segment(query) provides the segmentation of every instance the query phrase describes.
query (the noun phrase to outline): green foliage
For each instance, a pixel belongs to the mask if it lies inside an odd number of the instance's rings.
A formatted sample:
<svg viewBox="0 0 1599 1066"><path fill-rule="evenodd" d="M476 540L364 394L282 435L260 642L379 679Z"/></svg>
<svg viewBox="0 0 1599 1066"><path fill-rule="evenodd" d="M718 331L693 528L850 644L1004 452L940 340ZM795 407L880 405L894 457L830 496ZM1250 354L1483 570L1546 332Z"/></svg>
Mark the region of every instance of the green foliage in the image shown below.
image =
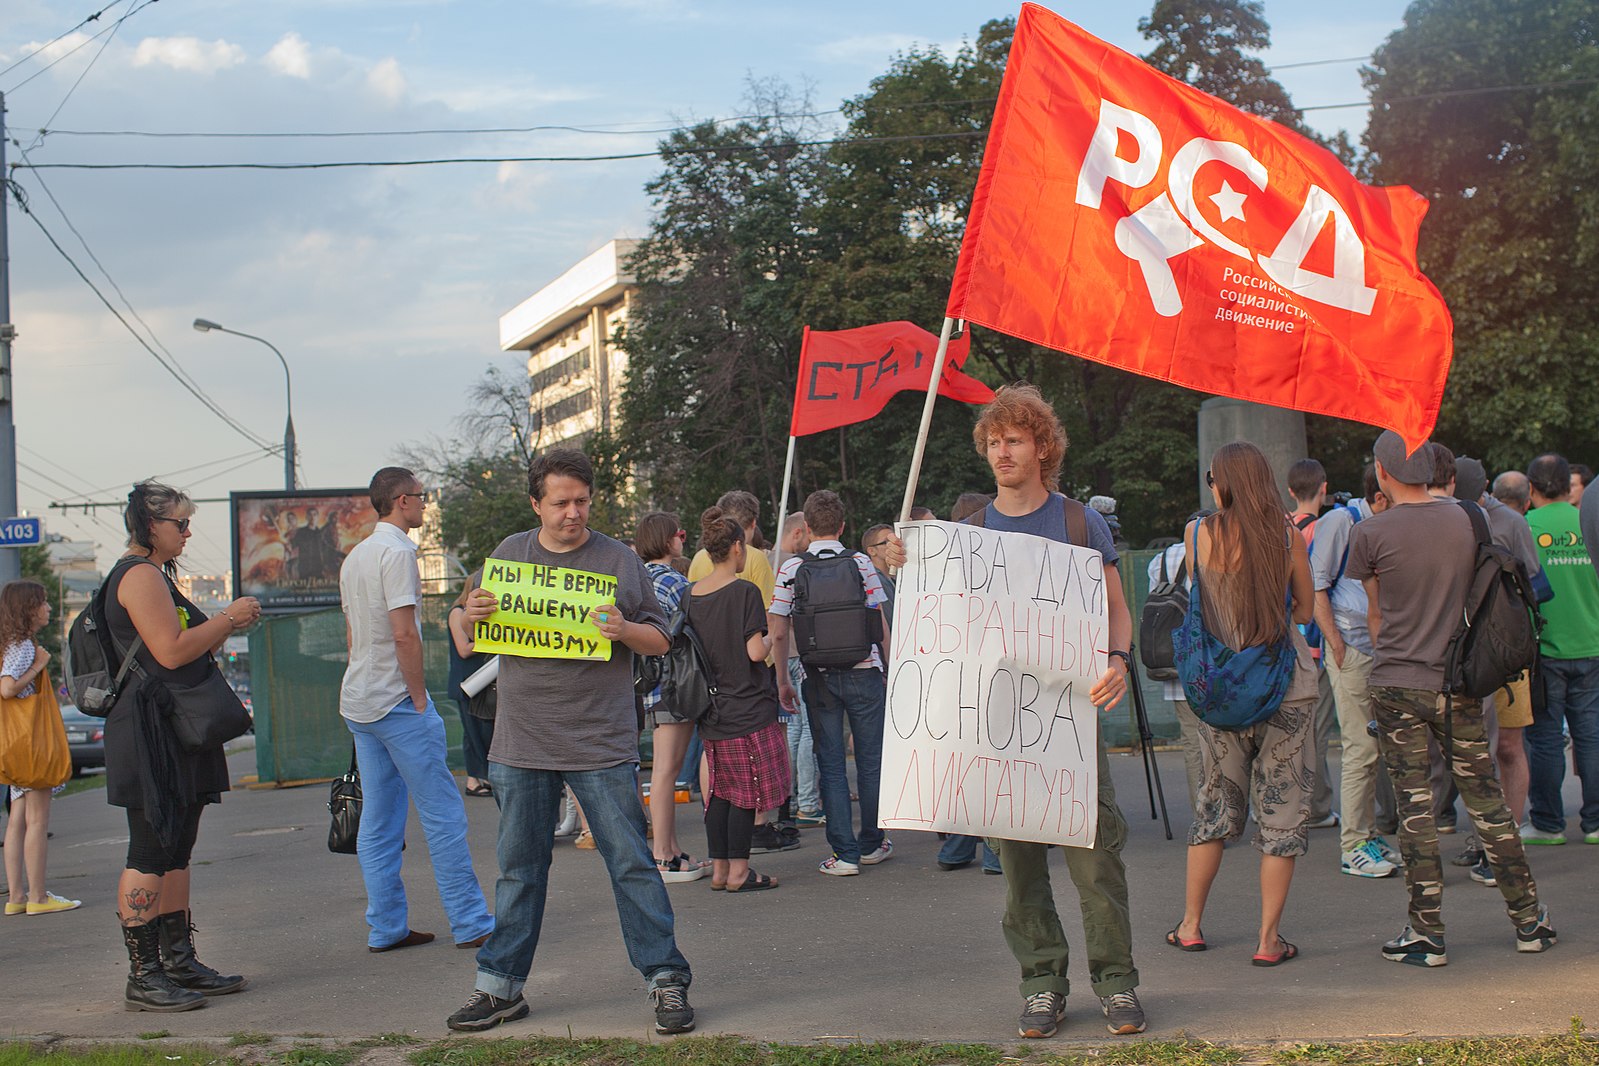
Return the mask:
<svg viewBox="0 0 1599 1066"><path fill-rule="evenodd" d="M1483 457L1491 472L1522 467L1537 453L1551 449L1591 464L1599 453L1599 426L1586 403L1593 367L1599 359L1599 305L1593 298L1593 278L1599 266L1599 191L1592 179L1599 162L1599 13L1590 0L1508 4L1484 0L1435 0L1410 6L1402 27L1379 48L1364 75L1375 105L1365 137L1377 181L1412 185L1433 205L1421 234L1421 266L1442 292L1455 318L1455 354L1437 433L1458 453ZM1484 87L1507 87L1509 91L1479 92Z"/></svg>

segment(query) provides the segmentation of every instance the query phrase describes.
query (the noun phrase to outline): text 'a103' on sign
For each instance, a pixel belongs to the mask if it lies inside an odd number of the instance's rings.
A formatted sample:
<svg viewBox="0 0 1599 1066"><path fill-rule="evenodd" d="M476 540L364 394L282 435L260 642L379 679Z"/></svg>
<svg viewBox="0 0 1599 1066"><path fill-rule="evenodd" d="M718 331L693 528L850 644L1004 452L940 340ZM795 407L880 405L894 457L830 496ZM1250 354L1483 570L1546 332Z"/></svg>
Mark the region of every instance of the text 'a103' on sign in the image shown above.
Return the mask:
<svg viewBox="0 0 1599 1066"><path fill-rule="evenodd" d="M41 518L34 516L25 516L0 519L0 547L12 547L35 546L43 543L43 531Z"/></svg>

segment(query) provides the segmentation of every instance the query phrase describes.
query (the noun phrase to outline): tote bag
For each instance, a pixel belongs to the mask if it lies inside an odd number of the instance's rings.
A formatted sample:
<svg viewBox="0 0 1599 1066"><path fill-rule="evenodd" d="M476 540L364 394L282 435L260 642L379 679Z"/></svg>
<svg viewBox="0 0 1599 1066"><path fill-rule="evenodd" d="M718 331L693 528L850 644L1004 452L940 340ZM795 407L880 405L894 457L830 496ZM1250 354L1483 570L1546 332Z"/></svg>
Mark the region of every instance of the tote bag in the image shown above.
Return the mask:
<svg viewBox="0 0 1599 1066"><path fill-rule="evenodd" d="M1191 567L1192 580L1188 608L1181 625L1172 634L1177 670L1186 698L1197 717L1212 728L1234 731L1245 730L1277 713L1290 687L1298 658L1287 627L1280 641L1234 651L1204 627L1200 565Z"/></svg>
<svg viewBox="0 0 1599 1066"><path fill-rule="evenodd" d="M35 682L36 691L32 696L0 700L0 783L31 789L49 789L68 781L72 772L71 755L54 688L47 671L41 671Z"/></svg>

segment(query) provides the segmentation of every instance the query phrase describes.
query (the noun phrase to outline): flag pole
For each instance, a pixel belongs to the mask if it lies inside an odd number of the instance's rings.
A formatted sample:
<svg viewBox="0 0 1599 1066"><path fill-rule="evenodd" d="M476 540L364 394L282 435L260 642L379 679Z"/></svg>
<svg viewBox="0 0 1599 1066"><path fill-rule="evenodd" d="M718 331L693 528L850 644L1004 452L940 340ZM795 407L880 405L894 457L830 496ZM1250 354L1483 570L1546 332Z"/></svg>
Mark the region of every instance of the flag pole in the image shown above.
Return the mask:
<svg viewBox="0 0 1599 1066"><path fill-rule="evenodd" d="M796 437L791 434L788 439L787 454L781 499L777 522L773 570L774 574L780 569L783 562L783 531L786 520L792 472L796 453Z"/></svg>
<svg viewBox="0 0 1599 1066"><path fill-rule="evenodd" d="M918 435L913 452L909 474L899 519L900 523L908 521L914 498L937 395L940 387L950 341L955 329L957 319L946 317L943 323L936 354L930 377Z"/></svg>

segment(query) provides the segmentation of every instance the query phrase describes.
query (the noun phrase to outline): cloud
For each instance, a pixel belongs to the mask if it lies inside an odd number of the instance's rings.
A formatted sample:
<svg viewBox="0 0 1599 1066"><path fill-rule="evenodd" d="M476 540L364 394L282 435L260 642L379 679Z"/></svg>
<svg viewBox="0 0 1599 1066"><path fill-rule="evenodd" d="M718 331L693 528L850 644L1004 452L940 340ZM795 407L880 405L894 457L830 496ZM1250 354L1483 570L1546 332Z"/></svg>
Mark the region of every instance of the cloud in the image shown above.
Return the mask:
<svg viewBox="0 0 1599 1066"><path fill-rule="evenodd" d="M842 38L815 46L811 53L820 60L837 63L882 62L897 53L918 49L938 48L947 57L959 50L960 44L932 42L910 34L887 32Z"/></svg>
<svg viewBox="0 0 1599 1066"><path fill-rule="evenodd" d="M366 79L368 87L381 98L392 104L397 104L405 97L407 84L397 59L390 57L379 62L368 71Z"/></svg>
<svg viewBox="0 0 1599 1066"><path fill-rule="evenodd" d="M298 33L290 32L282 37L268 52L263 60L268 68L279 74L306 80L311 77L310 50L308 44Z"/></svg>
<svg viewBox="0 0 1599 1066"><path fill-rule="evenodd" d="M183 36L179 37L148 37L140 41L134 53L133 62L134 66L164 65L176 70L205 74L240 65L246 61L246 53L242 47L219 39L208 43L194 37Z"/></svg>

